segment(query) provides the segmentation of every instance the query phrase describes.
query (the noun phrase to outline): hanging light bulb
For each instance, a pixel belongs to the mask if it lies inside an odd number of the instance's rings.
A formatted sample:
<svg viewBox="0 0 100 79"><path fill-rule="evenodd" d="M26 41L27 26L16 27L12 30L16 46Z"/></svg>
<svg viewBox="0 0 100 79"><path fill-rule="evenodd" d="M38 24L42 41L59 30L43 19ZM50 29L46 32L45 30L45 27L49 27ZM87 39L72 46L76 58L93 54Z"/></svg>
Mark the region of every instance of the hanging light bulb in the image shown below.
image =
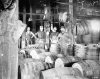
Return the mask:
<svg viewBox="0 0 100 79"><path fill-rule="evenodd" d="M32 18L29 18L28 21L32 21Z"/></svg>

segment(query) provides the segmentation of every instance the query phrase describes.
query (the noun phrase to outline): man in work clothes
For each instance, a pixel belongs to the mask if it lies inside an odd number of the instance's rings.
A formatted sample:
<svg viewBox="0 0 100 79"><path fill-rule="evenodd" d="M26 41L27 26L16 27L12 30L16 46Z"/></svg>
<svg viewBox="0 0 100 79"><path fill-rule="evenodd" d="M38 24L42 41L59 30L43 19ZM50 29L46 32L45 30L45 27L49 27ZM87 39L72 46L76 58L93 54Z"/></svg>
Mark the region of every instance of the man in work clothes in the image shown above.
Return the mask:
<svg viewBox="0 0 100 79"><path fill-rule="evenodd" d="M30 45L31 43L32 45L32 38L35 37L36 38L35 34L30 31L30 27L27 27L26 38L26 46Z"/></svg>
<svg viewBox="0 0 100 79"><path fill-rule="evenodd" d="M37 38L37 43L41 45L39 46L44 48L44 44L46 39L46 34L43 30L43 26L40 26L40 30L35 34Z"/></svg>
<svg viewBox="0 0 100 79"><path fill-rule="evenodd" d="M52 31L50 37L51 43L57 43L58 42L58 38L57 38L59 33L57 31L57 27L54 27L53 29L53 33Z"/></svg>
<svg viewBox="0 0 100 79"><path fill-rule="evenodd" d="M70 42L69 35L67 31L65 30L64 26L61 26L61 32L58 36L58 42L60 45L61 52L60 50L60 52L65 56L67 56L69 52L68 51L68 45Z"/></svg>

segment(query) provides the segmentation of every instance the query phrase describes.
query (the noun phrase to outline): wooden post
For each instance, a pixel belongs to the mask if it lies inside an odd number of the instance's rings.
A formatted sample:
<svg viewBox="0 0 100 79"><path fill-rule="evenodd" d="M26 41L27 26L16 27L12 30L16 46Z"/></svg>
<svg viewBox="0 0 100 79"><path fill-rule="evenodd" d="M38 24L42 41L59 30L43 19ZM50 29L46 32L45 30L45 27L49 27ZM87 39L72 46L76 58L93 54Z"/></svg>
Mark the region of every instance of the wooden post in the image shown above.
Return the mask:
<svg viewBox="0 0 100 79"><path fill-rule="evenodd" d="M26 25L26 13L25 15L26 11L25 5L23 11L24 9L23 13L24 12L23 17L23 21Z"/></svg>
<svg viewBox="0 0 100 79"><path fill-rule="evenodd" d="M19 32L17 32L20 28L22 25L17 26L19 25L15 25L20 23L16 23L18 22L18 2L17 2L13 4L16 4L14 5L15 9L14 13L12 14L13 11L12 10L4 11L3 10L2 16L3 14L3 18L0 17L0 79L19 79L17 78L18 68L18 40L20 37L22 32L21 32L17 35L15 35ZM10 16L11 13L12 15L12 17L8 17ZM18 36L17 39L14 37ZM23 29L25 29L24 26Z"/></svg>
<svg viewBox="0 0 100 79"><path fill-rule="evenodd" d="M32 20L32 6L30 2L30 17Z"/></svg>
<svg viewBox="0 0 100 79"><path fill-rule="evenodd" d="M69 5L69 11L70 17L70 21L69 25L70 33L72 37L71 50L70 54L73 55L73 48L74 40L74 36L73 36L71 31L72 27L73 19L73 5ZM69 0L69 3L73 4L73 0Z"/></svg>

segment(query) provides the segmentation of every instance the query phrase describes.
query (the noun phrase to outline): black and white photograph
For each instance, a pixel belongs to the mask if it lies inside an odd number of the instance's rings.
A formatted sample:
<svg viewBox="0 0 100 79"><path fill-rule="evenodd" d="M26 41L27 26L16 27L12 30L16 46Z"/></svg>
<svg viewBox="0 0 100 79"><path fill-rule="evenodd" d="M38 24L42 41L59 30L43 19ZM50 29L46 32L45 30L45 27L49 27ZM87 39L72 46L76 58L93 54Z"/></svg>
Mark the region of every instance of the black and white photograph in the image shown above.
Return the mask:
<svg viewBox="0 0 100 79"><path fill-rule="evenodd" d="M100 0L0 0L0 79L100 79Z"/></svg>

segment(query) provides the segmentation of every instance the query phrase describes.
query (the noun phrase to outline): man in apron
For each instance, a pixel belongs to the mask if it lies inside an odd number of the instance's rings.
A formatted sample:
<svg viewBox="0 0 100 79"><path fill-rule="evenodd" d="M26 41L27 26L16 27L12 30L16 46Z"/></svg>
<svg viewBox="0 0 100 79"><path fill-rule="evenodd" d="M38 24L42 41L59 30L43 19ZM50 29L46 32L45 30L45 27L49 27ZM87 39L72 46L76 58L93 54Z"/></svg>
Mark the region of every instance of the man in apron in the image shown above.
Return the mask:
<svg viewBox="0 0 100 79"><path fill-rule="evenodd" d="M53 31L50 36L51 43L57 43L58 41L57 37L58 37L57 27L55 27L54 26Z"/></svg>
<svg viewBox="0 0 100 79"><path fill-rule="evenodd" d="M68 46L70 42L69 35L67 31L65 30L64 26L61 26L61 32L58 36L58 39L60 46L61 51L59 52L61 53L65 56L67 56L69 54L68 50Z"/></svg>

